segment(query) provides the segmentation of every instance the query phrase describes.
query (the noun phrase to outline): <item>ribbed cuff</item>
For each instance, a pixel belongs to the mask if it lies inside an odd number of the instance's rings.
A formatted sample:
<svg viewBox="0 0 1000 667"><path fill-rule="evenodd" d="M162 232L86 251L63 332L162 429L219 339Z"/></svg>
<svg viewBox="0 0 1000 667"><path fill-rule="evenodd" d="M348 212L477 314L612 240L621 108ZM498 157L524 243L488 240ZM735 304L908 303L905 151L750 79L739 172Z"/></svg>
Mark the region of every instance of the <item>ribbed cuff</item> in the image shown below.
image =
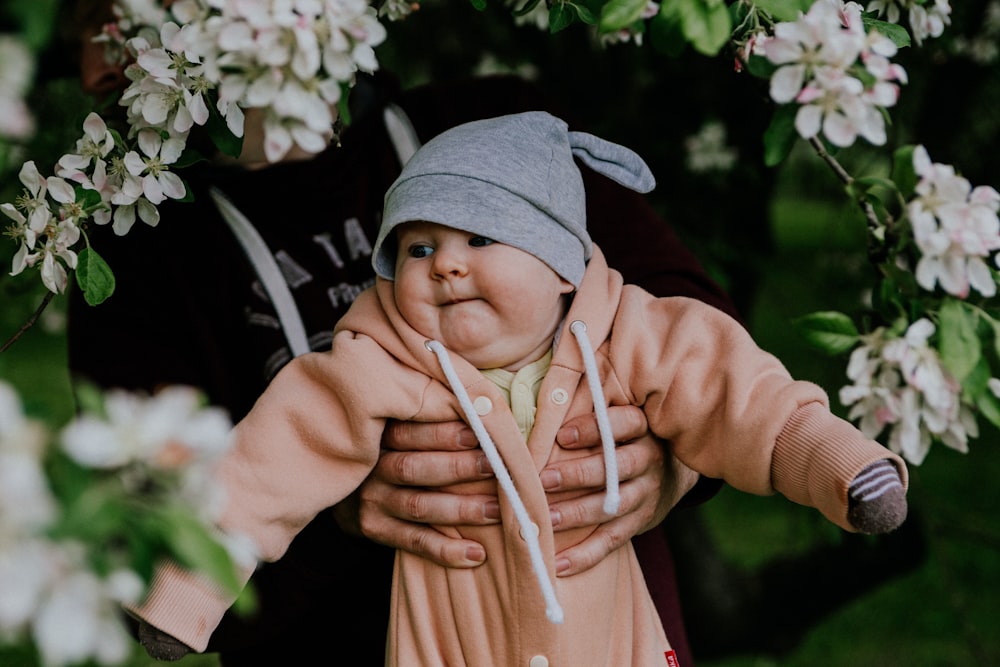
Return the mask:
<svg viewBox="0 0 1000 667"><path fill-rule="evenodd" d="M138 606L126 606L126 611L182 642L198 652L203 652L206 648L211 635L235 599L218 586L202 577L185 570L172 563L158 565L145 602Z"/></svg>
<svg viewBox="0 0 1000 667"><path fill-rule="evenodd" d="M881 459L890 459L899 470L904 486L908 483L907 471L902 459L880 444L867 438L850 423L834 415L821 403L810 403L797 408L778 436L771 467L772 483L776 490L795 502L817 508L831 521L847 531L856 532L847 519L848 501L848 488L856 476L868 465Z"/></svg>

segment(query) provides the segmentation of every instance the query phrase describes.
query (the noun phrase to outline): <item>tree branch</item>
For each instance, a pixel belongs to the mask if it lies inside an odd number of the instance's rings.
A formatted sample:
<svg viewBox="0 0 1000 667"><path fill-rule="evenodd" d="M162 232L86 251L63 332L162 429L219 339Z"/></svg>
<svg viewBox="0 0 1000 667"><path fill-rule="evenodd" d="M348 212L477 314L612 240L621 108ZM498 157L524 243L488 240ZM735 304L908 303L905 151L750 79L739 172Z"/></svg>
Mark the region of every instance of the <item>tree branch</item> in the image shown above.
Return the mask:
<svg viewBox="0 0 1000 667"><path fill-rule="evenodd" d="M884 259L884 239L880 239L877 232L883 225L871 203L864 199L858 198L857 201L865 217L869 233L869 256L876 264ZM813 136L808 141L819 157L827 163L844 185L850 186L855 180L844 168L827 150L818 136ZM884 225L887 231L891 230L893 220L889 216Z"/></svg>
<svg viewBox="0 0 1000 667"><path fill-rule="evenodd" d="M48 290L45 296L32 315L28 319L0 348L0 353L2 353L12 346L26 331L34 325L44 310L56 294Z"/></svg>

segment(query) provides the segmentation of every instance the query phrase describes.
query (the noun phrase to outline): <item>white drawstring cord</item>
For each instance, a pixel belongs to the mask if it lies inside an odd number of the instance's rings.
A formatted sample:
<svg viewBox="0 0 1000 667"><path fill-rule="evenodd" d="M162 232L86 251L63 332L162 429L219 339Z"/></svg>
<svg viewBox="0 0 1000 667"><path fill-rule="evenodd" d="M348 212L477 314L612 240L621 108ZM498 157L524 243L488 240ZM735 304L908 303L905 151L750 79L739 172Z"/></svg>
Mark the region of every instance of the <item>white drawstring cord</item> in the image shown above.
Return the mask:
<svg viewBox="0 0 1000 667"><path fill-rule="evenodd" d="M467 418L494 472L501 487L511 504L518 522L523 537L526 541L533 570L538 581L546 604L546 615L552 623L563 623L563 612L557 600L553 584L548 576L547 568L542 555L539 541L534 526L493 441L475 410L465 389L455 371L445 348L438 341L426 341L425 346L436 355L443 371Z"/></svg>
<svg viewBox="0 0 1000 667"><path fill-rule="evenodd" d="M586 326L584 322L577 320L570 324L570 329L577 341L584 361L586 375L593 402L602 444L605 465L606 487L606 495L603 508L606 514L613 515L617 513L620 504L619 481L615 444L609 421L605 399L598 374L595 357L589 340L586 335Z"/></svg>

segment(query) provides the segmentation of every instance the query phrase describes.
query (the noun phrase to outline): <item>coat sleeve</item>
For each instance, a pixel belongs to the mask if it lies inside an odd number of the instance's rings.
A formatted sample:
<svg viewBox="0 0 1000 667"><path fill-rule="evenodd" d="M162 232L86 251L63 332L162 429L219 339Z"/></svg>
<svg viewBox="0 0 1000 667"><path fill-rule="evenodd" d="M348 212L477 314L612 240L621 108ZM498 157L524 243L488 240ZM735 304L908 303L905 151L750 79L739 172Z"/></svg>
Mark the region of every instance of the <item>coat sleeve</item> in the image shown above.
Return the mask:
<svg viewBox="0 0 1000 667"><path fill-rule="evenodd" d="M853 479L867 464L882 459L894 460L906 482L905 466L893 453L829 411L827 394L813 383L794 380L775 357L759 348L742 326L716 309L687 298L656 299L635 287L627 287L609 348L611 362L626 393L645 410L653 433L669 441L675 454L683 463L705 475L722 479L739 490L761 495L780 492L791 500L817 508L830 520L846 530L854 531L847 520L847 489Z"/></svg>
<svg viewBox="0 0 1000 667"><path fill-rule="evenodd" d="M297 533L321 511L341 501L361 484L377 461L383 429L387 418L408 419L416 414L429 379L403 367L368 338L343 331L336 336L330 353L310 353L296 359L281 370L250 412L233 430L233 444L214 473L226 495L219 525L225 532L251 537L263 561L280 559ZM198 651L204 650L213 631L235 598L207 580L171 564L159 567L144 605L128 611ZM245 584L253 569L243 572Z"/></svg>

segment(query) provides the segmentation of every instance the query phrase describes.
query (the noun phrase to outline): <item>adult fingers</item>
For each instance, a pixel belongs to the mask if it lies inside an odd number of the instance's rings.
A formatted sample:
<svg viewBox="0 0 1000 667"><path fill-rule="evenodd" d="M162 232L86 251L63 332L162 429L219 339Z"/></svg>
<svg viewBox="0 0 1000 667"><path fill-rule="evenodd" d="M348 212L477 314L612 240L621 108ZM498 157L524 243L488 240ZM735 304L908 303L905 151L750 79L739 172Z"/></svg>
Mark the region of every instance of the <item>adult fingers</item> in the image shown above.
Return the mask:
<svg viewBox="0 0 1000 667"><path fill-rule="evenodd" d="M619 530L631 528L632 532L624 535L621 543L655 524L656 519L662 520L663 516L659 516L660 483L663 477L644 476L624 483L620 486L621 500L618 511L613 518L603 511L604 495L603 490L568 500L551 503L549 508L554 530L558 532L586 526L592 526L615 522L616 519L629 518L617 525Z"/></svg>
<svg viewBox="0 0 1000 667"><path fill-rule="evenodd" d="M634 513L629 513L602 524L585 540L556 554L555 566L557 577L569 576L583 572L592 567L613 551L621 547L636 534L640 531L644 520Z"/></svg>
<svg viewBox="0 0 1000 667"><path fill-rule="evenodd" d="M477 446L478 442L473 432L465 423L460 421L440 422L410 422L390 421L383 435L383 446L388 449L400 451L416 451L441 450L454 451L471 449Z"/></svg>
<svg viewBox="0 0 1000 667"><path fill-rule="evenodd" d="M602 443L595 413L589 413L569 419L557 432L556 441L560 446L571 449L598 446ZM647 419L641 409L635 406L626 405L608 407L609 424L615 442L624 443L640 437L648 431Z"/></svg>
<svg viewBox="0 0 1000 667"><path fill-rule="evenodd" d="M368 522L383 515L411 522L444 525L487 525L499 522L499 513L497 497L489 495L462 495L387 485L375 479L368 481L362 489L360 511L361 529L367 535L369 531Z"/></svg>
<svg viewBox="0 0 1000 667"><path fill-rule="evenodd" d="M393 548L404 550L431 561L444 567L457 568L471 568L482 564L486 558L485 549L478 543L471 540L449 537L426 525L410 523L389 517L385 517L378 523L370 526L366 533L369 538Z"/></svg>
<svg viewBox="0 0 1000 667"><path fill-rule="evenodd" d="M485 561L485 551L481 545L471 540L450 537L431 527L427 523L443 525L496 523L500 514L496 498L491 496L459 496L394 486L372 477L362 486L360 496L360 524L362 532L371 539L391 547L409 551L446 567L473 567Z"/></svg>
<svg viewBox="0 0 1000 667"><path fill-rule="evenodd" d="M605 470L603 454L598 451L590 455L574 459L557 461L546 466L540 474L543 487L547 492L598 489L605 487ZM619 481L624 482L645 474L661 474L664 463L664 445L654 437L648 434L629 443L618 446L615 450L618 464Z"/></svg>
<svg viewBox="0 0 1000 667"><path fill-rule="evenodd" d="M427 451L411 451L405 452L383 451L373 471L374 476L388 484L407 486L436 487L463 482L480 480L492 477L492 472L484 454L479 450L466 451L435 452Z"/></svg>

